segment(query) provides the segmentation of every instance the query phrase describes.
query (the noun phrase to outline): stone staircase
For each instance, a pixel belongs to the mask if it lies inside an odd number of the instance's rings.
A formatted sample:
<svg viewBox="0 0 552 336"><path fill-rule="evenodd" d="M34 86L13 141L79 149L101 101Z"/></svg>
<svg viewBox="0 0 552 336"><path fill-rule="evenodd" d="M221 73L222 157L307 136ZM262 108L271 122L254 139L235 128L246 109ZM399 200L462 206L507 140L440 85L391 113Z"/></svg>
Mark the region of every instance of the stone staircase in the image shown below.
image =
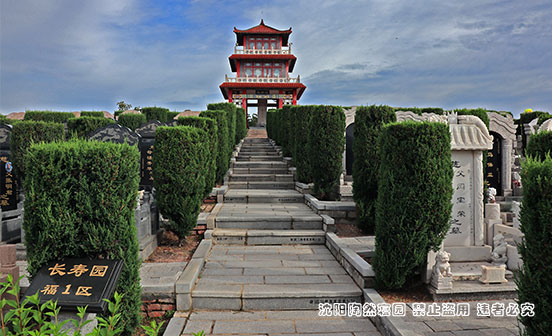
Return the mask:
<svg viewBox="0 0 552 336"><path fill-rule="evenodd" d="M212 234L213 246L205 259L205 263L191 294L192 309L222 310L277 310L318 309L318 304L324 302L362 302L362 292L324 244L323 218L311 210L304 202L304 196L295 190L293 177L280 153L267 138L246 138L232 166L224 201L216 214Z"/></svg>

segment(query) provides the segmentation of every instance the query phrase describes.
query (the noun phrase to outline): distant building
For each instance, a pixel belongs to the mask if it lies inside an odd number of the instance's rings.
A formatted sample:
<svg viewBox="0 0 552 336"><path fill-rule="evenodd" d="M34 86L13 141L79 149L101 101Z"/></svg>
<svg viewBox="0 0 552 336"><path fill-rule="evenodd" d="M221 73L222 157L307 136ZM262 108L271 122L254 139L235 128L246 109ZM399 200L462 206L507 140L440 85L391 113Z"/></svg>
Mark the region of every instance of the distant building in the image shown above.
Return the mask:
<svg viewBox="0 0 552 336"><path fill-rule="evenodd" d="M234 27L237 42L233 53L229 58L231 70L237 73L237 77L226 77L224 82L220 86L224 98L247 111L247 107L257 107L258 115L258 125L262 126L266 125L266 112L268 107L280 108L285 104L291 104L296 105L298 100L306 88L300 81L300 77L290 77L289 75L293 70L297 58L291 52L291 45L288 41L291 30L278 30L266 25L262 19L260 24L247 30L240 30Z"/></svg>

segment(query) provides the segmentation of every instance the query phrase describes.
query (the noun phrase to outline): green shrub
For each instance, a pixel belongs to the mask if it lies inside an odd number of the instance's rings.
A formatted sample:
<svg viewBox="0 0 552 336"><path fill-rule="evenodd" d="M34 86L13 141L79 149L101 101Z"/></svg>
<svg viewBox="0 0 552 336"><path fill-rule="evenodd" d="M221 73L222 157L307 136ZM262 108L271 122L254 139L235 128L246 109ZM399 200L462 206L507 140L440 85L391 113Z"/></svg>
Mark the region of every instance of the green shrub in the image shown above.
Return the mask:
<svg viewBox="0 0 552 336"><path fill-rule="evenodd" d="M353 151L354 155L353 170L353 196L358 209L358 225L364 232L373 233L375 228L375 211L378 192L378 178L380 161L379 150L378 137L384 124L396 121L395 111L388 106L382 105L380 106L372 105L358 107L355 114Z"/></svg>
<svg viewBox="0 0 552 336"><path fill-rule="evenodd" d="M317 107L318 106L312 105L296 106L295 121L295 155L296 177L299 182L306 183L310 183L313 181L311 167L309 151L309 132L311 116Z"/></svg>
<svg viewBox="0 0 552 336"><path fill-rule="evenodd" d="M245 109L241 108L237 108L236 111L236 144L240 142L241 140L247 136L247 131L246 114Z"/></svg>
<svg viewBox="0 0 552 336"><path fill-rule="evenodd" d="M146 108L142 108L141 112L146 116L147 121L156 120L157 120L164 123L168 121L168 115L169 111L167 108L157 107L144 107Z"/></svg>
<svg viewBox="0 0 552 336"><path fill-rule="evenodd" d="M339 179L342 172L342 158L345 140L344 134L345 128L345 115L342 108L337 106L324 106L320 105L313 109L311 117L308 139L309 139L308 148L310 159L311 171L314 184L313 191L317 198L325 200L336 199L339 185Z"/></svg>
<svg viewBox="0 0 552 336"><path fill-rule="evenodd" d="M453 110L459 115L473 115L478 117L483 121L487 128L488 130L489 126L489 118L487 114L487 110L486 110L482 108L477 108L475 109L461 109Z"/></svg>
<svg viewBox="0 0 552 336"><path fill-rule="evenodd" d="M174 119L180 112L173 111L169 111L168 113L167 111L167 122L173 121Z"/></svg>
<svg viewBox="0 0 552 336"><path fill-rule="evenodd" d="M292 131L291 133L292 122L291 118L292 116L290 110L290 105L284 105L282 109L279 110L278 131L279 143L282 147L282 152L283 156L288 157L292 155L291 149L292 145L292 139L291 141Z"/></svg>
<svg viewBox="0 0 552 336"><path fill-rule="evenodd" d="M49 262L67 257L119 259L124 261L124 266L115 290L124 295L121 305L121 325L127 334L131 334L140 321L141 293L139 274L140 260L138 254L139 250L134 218L139 178L139 153L136 147L116 144L82 140L75 141L33 145L25 158L27 173L25 181L25 213L23 226L25 231L25 241L27 252L28 270L32 279L42 266Z"/></svg>
<svg viewBox="0 0 552 336"><path fill-rule="evenodd" d="M101 118L95 117L90 117L84 116L84 117L68 119L67 126L69 134L73 137L84 138L88 134L102 127L115 123L115 121L111 119L102 117Z"/></svg>
<svg viewBox="0 0 552 336"><path fill-rule="evenodd" d="M217 157L218 147L216 134L218 133L218 128L214 119L203 117L187 116L189 117L178 117L178 125L195 127L204 130L207 135L207 141L209 141L208 155L209 159L205 161L206 176L205 177L205 195L208 195L216 184Z"/></svg>
<svg viewBox="0 0 552 336"><path fill-rule="evenodd" d="M533 112L522 113L520 114L519 123L522 124L527 124L531 122L533 120L541 117L542 116L548 115L548 113L543 111L535 111Z"/></svg>
<svg viewBox="0 0 552 336"><path fill-rule="evenodd" d="M26 111L25 113L24 120L41 121L50 122L65 123L68 119L75 118L74 114L70 112L65 112L43 111Z"/></svg>
<svg viewBox="0 0 552 336"><path fill-rule="evenodd" d="M135 130L143 124L147 122L146 117L144 114L123 114L118 117L118 123L122 126L128 127L130 129L134 131Z"/></svg>
<svg viewBox="0 0 552 336"><path fill-rule="evenodd" d="M525 151L526 156L530 156L534 158L542 161L547 153L552 154L552 131L543 131L536 134L530 135L529 142Z"/></svg>
<svg viewBox="0 0 552 336"><path fill-rule="evenodd" d="M549 251L552 238L552 158L548 155L543 161L528 158L522 165L523 195L523 200L521 212L521 230L524 234L524 238L518 248L523 264L516 282L518 287L518 299L520 303L528 302L535 305L535 317L520 317L520 321L525 327L526 336L548 335L552 329L552 303L549 298L552 291L552 255Z"/></svg>
<svg viewBox="0 0 552 336"><path fill-rule="evenodd" d="M169 220L168 228L177 234L182 240L196 224L205 189L206 163L209 158L209 144L206 132L198 128L186 126L179 126L171 127L161 126L156 129L155 148L153 155L153 164L154 186L157 191L157 200L160 212Z"/></svg>
<svg viewBox="0 0 552 336"><path fill-rule="evenodd" d="M92 117L101 118L105 118L104 113L103 111L81 111L80 116L81 117Z"/></svg>
<svg viewBox="0 0 552 336"><path fill-rule="evenodd" d="M429 250L438 248L445 236L450 225L453 170L451 160L450 133L447 124L423 122L403 122L384 125L379 138L379 151L380 163L378 181L378 196L376 204L376 250L373 262L377 287L394 289L403 287L426 260Z"/></svg>
<svg viewBox="0 0 552 336"><path fill-rule="evenodd" d="M268 111L267 112L267 120L266 129L268 138L273 139L274 139L274 135L273 131L274 127L274 119L276 112L276 110L270 110Z"/></svg>
<svg viewBox="0 0 552 336"><path fill-rule="evenodd" d="M216 134L217 142L216 177L216 181L220 183L223 179L225 175L228 170L230 158L228 148L228 125L227 127L228 120L226 116L226 111L207 110L200 113L200 117L206 117L215 120L218 131Z"/></svg>
<svg viewBox="0 0 552 336"><path fill-rule="evenodd" d="M8 124L7 117L4 115L0 115L0 124Z"/></svg>
<svg viewBox="0 0 552 336"><path fill-rule="evenodd" d="M227 112L228 128L228 133L229 155L231 156L233 149L235 144L237 144L236 139L237 120L236 113L236 106L231 103L214 103L206 105L208 110L222 110Z"/></svg>
<svg viewBox="0 0 552 336"><path fill-rule="evenodd" d="M538 120L538 124L539 126L541 125L547 120L552 118L552 115L548 114L544 114L540 116L539 116Z"/></svg>
<svg viewBox="0 0 552 336"><path fill-rule="evenodd" d="M22 121L13 125L10 144L11 146L11 152L14 158L14 168L17 176L22 180L23 180L26 171L24 157L33 143L48 142L65 139L65 132L63 124L53 122L31 121Z"/></svg>

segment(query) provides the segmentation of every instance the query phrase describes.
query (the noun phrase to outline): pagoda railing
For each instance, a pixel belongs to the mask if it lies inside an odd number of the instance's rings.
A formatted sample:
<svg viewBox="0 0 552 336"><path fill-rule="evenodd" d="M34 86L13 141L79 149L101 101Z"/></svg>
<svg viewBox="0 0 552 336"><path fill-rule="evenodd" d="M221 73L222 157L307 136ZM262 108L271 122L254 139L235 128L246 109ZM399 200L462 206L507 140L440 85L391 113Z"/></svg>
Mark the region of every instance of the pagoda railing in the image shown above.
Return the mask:
<svg viewBox="0 0 552 336"><path fill-rule="evenodd" d="M233 77L228 77L228 75L225 75L225 82L234 83L300 83L300 76L295 77L267 77L255 76Z"/></svg>
<svg viewBox="0 0 552 336"><path fill-rule="evenodd" d="M291 45L288 47L284 47L281 49L246 49L242 47L235 46L234 53L235 54L257 55L270 55L291 54Z"/></svg>

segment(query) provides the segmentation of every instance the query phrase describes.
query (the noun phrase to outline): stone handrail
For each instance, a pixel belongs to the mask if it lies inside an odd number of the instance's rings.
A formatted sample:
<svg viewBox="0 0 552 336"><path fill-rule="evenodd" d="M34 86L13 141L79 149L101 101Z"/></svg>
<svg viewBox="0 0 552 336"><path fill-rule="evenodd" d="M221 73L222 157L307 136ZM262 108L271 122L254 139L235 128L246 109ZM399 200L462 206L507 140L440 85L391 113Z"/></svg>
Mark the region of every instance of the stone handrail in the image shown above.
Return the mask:
<svg viewBox="0 0 552 336"><path fill-rule="evenodd" d="M228 77L228 75L225 75L225 82L234 83L300 83L300 76L294 77L296 78L290 77L267 77L255 76L233 77Z"/></svg>
<svg viewBox="0 0 552 336"><path fill-rule="evenodd" d="M280 49L254 49L240 48L236 45L234 49L234 54L258 55L270 55L291 54L291 43L289 47L284 47Z"/></svg>

